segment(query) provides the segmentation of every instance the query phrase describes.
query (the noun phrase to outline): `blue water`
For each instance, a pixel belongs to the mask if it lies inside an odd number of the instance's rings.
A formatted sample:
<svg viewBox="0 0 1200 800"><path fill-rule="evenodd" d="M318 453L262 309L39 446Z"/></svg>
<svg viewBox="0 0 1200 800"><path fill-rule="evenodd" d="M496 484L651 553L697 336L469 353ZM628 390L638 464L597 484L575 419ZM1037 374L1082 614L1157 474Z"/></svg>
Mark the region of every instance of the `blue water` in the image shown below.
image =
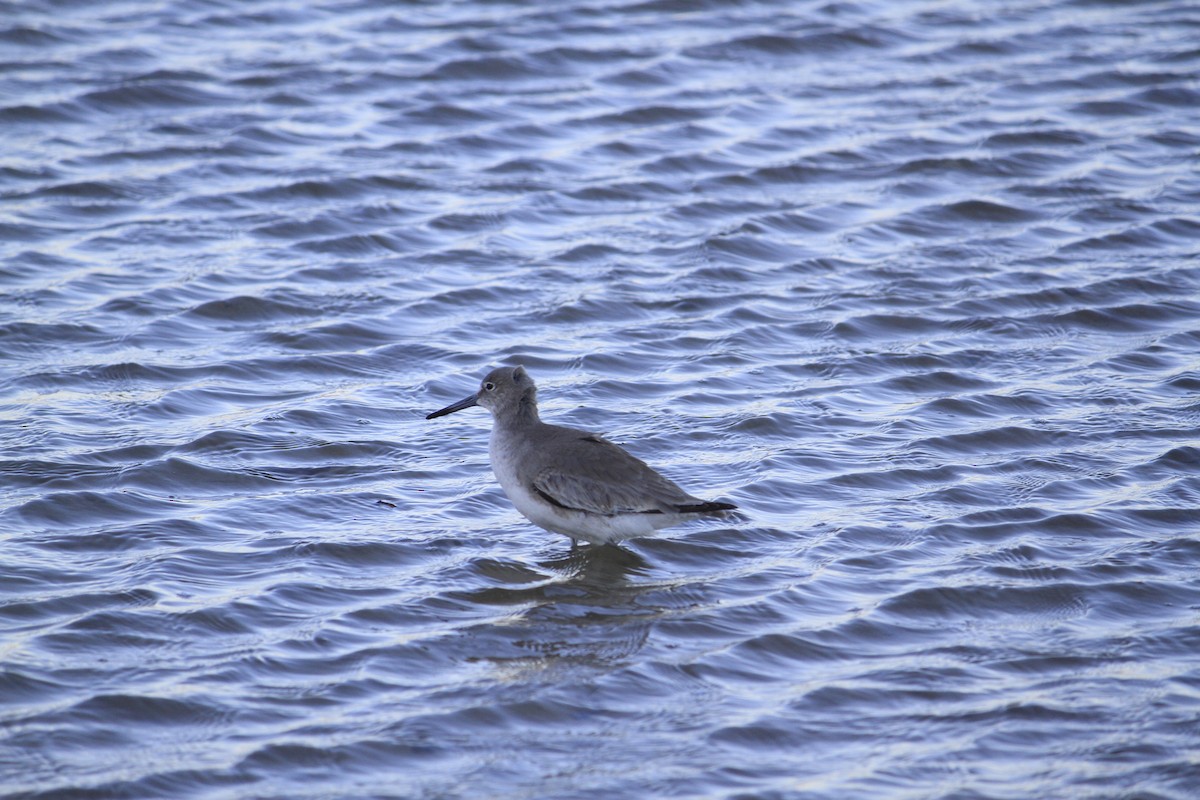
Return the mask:
<svg viewBox="0 0 1200 800"><path fill-rule="evenodd" d="M1200 797L1200 5L1177 2L570 2L62 2L0 2L0 796L27 798L1153 798ZM525 522L498 489L486 462L487 414L478 410L427 423L423 415L469 393L490 365L523 363L539 383L544 419L603 432L699 495L738 503L740 517L689 524L618 548L581 549Z"/></svg>

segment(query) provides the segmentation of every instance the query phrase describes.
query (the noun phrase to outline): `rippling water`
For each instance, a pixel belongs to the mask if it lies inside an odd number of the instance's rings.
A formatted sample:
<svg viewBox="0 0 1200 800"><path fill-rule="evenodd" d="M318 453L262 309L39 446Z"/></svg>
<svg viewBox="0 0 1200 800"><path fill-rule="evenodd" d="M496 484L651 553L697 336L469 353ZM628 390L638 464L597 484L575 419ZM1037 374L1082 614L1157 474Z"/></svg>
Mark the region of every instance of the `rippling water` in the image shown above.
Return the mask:
<svg viewBox="0 0 1200 800"><path fill-rule="evenodd" d="M0 2L0 793L22 797L361 797L1194 798L1200 778L1200 8L1184 2L740 2L447 3L83 2ZM520 362L540 381L545 417L606 433L699 494L736 501L744 515L582 553L520 519L489 474L483 411L428 423L422 415L469 392L488 366Z"/></svg>

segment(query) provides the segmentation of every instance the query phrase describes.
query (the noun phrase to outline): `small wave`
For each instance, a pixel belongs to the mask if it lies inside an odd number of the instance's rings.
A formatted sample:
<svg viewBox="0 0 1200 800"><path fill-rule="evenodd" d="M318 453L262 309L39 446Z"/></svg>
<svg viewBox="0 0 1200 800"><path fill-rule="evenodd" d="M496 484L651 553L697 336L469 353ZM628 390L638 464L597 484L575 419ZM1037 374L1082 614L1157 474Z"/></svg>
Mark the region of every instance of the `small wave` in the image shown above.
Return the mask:
<svg viewBox="0 0 1200 800"><path fill-rule="evenodd" d="M115 88L95 90L81 95L77 101L88 109L104 113L120 113L132 110L159 110L173 108L194 108L209 105L221 105L228 102L228 96L199 86L174 80L153 79L143 82L135 82Z"/></svg>
<svg viewBox="0 0 1200 800"><path fill-rule="evenodd" d="M252 322L273 321L300 318L310 318L320 314L317 309L283 301L253 296L238 296L208 301L195 306L187 313L202 317L221 321Z"/></svg>

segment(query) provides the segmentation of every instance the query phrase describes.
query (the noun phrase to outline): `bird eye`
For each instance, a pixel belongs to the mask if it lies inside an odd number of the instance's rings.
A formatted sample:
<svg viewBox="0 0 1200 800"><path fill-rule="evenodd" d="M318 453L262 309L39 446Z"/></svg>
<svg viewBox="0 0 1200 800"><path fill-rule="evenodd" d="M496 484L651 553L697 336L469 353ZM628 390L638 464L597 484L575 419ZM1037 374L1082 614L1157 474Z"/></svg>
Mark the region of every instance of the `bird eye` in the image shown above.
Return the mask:
<svg viewBox="0 0 1200 800"><path fill-rule="evenodd" d="M495 384L491 381L483 383L483 388L487 391L493 391L495 388Z"/></svg>

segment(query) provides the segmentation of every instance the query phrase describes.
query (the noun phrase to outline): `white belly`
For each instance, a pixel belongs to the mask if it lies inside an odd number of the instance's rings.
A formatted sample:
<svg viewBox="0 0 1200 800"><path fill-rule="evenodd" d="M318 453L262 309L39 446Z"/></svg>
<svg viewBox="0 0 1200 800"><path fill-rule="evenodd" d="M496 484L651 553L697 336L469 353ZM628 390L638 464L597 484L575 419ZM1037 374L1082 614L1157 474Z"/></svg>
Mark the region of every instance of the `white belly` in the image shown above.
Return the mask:
<svg viewBox="0 0 1200 800"><path fill-rule="evenodd" d="M676 521L675 515L634 513L626 514L604 515L566 509L553 505L536 494L518 480L516 466L506 459L507 454L498 452L493 442L489 449L493 471L504 492L518 511L532 523L546 530L564 535L576 540L582 540L597 544L612 543L634 537L645 536Z"/></svg>
<svg viewBox="0 0 1200 800"><path fill-rule="evenodd" d="M501 486L516 509L532 523L546 530L564 535L576 540L582 540L598 544L617 542L629 538L649 535L657 529L671 522L670 515L650 514L629 514L603 515L565 509L552 505L516 482L500 480Z"/></svg>

